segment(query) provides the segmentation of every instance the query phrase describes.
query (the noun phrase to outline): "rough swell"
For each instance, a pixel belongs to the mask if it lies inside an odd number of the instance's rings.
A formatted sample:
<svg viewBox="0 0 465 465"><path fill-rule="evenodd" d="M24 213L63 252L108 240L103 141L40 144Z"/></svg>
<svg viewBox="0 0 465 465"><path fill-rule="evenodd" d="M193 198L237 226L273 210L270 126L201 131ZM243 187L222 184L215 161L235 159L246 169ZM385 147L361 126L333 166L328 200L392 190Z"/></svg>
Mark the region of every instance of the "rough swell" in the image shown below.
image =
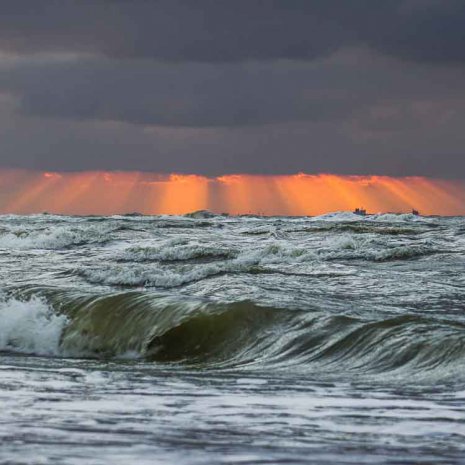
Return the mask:
<svg viewBox="0 0 465 465"><path fill-rule="evenodd" d="M25 250L26 249L46 249L55 250L73 246L80 246L88 244L106 243L109 239L109 235L114 229L114 227L102 226L86 226L82 227L76 226L64 226L58 225L51 228L45 227L41 227L31 230L20 228L14 228L4 231L0 231L0 248Z"/></svg>
<svg viewBox="0 0 465 465"><path fill-rule="evenodd" d="M174 363L216 368L250 368L257 369L300 370L309 374L354 373L373 376L408 372L412 374L441 377L444 373L462 377L465 364L465 325L435 316L425 317L412 314L367 319L340 315L329 315L322 311L309 312L260 306L247 301L232 303L218 303L202 300L167 297L135 292L99 295L81 294L65 290L28 288L2 299L0 313L3 323L0 333L0 350L62 356L102 358L129 357L142 358L157 363Z"/></svg>

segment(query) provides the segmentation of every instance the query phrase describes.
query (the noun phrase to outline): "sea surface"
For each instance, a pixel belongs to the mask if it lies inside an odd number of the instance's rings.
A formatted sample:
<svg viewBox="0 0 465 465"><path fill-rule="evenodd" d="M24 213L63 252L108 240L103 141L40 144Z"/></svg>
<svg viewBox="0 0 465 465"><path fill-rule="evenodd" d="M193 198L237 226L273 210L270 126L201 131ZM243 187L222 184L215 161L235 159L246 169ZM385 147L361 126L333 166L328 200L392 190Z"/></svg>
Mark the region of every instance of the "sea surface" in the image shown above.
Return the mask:
<svg viewBox="0 0 465 465"><path fill-rule="evenodd" d="M46 215L0 216L0 464L180 464L465 464L465 219L386 214L362 217L349 213L335 213L317 217L230 217L200 213L184 216L151 216L73 217Z"/></svg>

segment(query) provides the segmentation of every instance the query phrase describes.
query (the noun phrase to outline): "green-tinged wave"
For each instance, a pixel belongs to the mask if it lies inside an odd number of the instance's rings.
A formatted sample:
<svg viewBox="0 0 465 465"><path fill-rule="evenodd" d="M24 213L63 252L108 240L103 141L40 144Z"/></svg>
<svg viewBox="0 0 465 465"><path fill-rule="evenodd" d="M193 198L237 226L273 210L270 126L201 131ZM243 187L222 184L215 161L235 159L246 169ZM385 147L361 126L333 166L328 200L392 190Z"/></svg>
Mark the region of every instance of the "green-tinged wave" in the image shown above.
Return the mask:
<svg viewBox="0 0 465 465"><path fill-rule="evenodd" d="M82 294L72 291L49 288L28 288L9 292L1 301L0 314L3 324L0 334L0 350L5 350L61 356L101 358L135 357L158 363L171 363L210 368L252 367L256 369L298 369L309 373L344 374L389 374L400 370L442 376L451 372L462 373L465 365L465 328L463 324L437 318L413 315L395 316L368 320L360 318L329 314L323 310L303 311L260 306L251 302L221 303L188 298L158 296L147 293L129 292L101 295Z"/></svg>

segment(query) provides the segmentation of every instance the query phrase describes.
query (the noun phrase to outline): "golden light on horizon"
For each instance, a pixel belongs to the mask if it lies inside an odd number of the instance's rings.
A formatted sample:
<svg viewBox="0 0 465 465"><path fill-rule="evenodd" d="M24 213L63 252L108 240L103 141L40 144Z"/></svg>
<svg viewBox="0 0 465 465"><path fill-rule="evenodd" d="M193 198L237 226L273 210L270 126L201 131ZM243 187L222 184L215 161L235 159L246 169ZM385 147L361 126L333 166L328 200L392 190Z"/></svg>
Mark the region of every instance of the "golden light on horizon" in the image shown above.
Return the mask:
<svg viewBox="0 0 465 465"><path fill-rule="evenodd" d="M414 208L425 214L465 215L465 182L417 177L398 178L383 176L343 176L328 174L309 175L305 174L267 176L240 174L211 177L175 174L166 175L138 172L87 172L65 173L0 170L0 213L26 214L44 212L64 214L113 214L135 212L146 214L183 214L194 210L207 209L218 213L243 214L248 213L270 215L317 215L332 211L351 210L362 206L371 212L407 212Z"/></svg>

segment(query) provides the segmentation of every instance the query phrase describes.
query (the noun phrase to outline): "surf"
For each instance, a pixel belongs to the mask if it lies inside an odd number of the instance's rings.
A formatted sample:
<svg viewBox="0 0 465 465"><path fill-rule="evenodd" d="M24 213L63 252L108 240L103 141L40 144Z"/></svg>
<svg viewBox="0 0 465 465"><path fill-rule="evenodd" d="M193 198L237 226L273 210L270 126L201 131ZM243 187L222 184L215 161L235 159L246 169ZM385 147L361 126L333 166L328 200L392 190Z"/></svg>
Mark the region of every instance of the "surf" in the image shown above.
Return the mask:
<svg viewBox="0 0 465 465"><path fill-rule="evenodd" d="M370 319L352 316L330 314L322 309L304 310L262 306L249 301L223 303L177 296L163 296L142 292L124 292L105 294L79 293L75 291L50 288L26 288L3 296L0 306L0 350L4 351L61 357L108 359L138 359L153 363L216 369L291 370L327 378L335 377L336 373L346 376L363 375L394 376L407 373L436 378L461 374L465 365L465 325L445 318L410 314L379 317Z"/></svg>

